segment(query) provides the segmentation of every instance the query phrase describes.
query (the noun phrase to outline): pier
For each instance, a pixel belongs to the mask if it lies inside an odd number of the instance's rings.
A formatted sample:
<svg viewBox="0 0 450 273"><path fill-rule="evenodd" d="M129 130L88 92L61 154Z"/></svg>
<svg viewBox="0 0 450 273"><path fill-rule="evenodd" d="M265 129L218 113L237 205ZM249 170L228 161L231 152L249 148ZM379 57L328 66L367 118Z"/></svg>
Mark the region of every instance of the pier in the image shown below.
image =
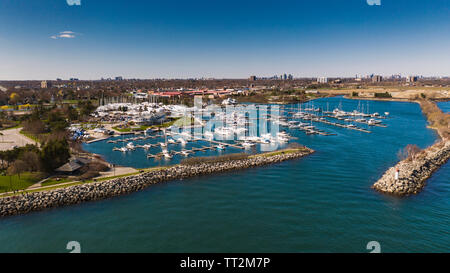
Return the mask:
<svg viewBox="0 0 450 273"><path fill-rule="evenodd" d="M188 165L181 164L166 168L160 168L156 170L149 171L145 171L139 174L122 177L109 180L89 183L85 183L69 187L53 189L48 191L30 192L25 195L19 195L0 198L0 217L22 214L52 208L78 204L82 202L99 200L139 191L155 184L202 175L211 175L217 173L229 171L233 171L278 163L303 157L315 152L308 148L300 148L298 149L289 149L249 156L241 159L229 160L222 162L206 162L198 164Z"/></svg>
<svg viewBox="0 0 450 273"><path fill-rule="evenodd" d="M388 128L387 127L386 125L380 123L370 124L366 121L367 122L363 122L356 120L352 120L352 122L363 124L365 124L371 126L375 126L384 128ZM334 119L343 120L331 115L326 115L323 117L326 117Z"/></svg>
<svg viewBox="0 0 450 273"><path fill-rule="evenodd" d="M323 123L329 125L335 126L337 127L349 129L359 131L366 133L371 133L371 131L361 128L355 126L353 127L340 123L332 122L324 119L320 119L320 118L314 115L313 117L305 119L304 117L295 118L298 119L304 120L306 121L310 120L313 122ZM334 134L330 134L324 133L327 135L332 135Z"/></svg>
<svg viewBox="0 0 450 273"><path fill-rule="evenodd" d="M401 161L396 165L387 170L384 175L371 187L379 192L401 196L415 194L419 193L424 187L428 178L437 170L449 160L450 156L450 140L443 140L424 150L419 154Z"/></svg>

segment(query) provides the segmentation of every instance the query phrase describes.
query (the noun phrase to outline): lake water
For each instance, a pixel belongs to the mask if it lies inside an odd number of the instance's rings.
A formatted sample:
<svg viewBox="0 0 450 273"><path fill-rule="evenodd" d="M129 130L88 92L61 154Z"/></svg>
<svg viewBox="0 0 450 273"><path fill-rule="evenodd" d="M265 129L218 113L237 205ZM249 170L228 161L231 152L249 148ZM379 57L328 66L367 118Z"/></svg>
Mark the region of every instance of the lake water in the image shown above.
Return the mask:
<svg viewBox="0 0 450 273"><path fill-rule="evenodd" d="M383 121L388 128L374 127L371 134L323 125L317 127L338 135L334 136L305 135L302 131L291 131L292 135L298 137L297 141L316 150L315 154L301 159L264 167L189 179L152 186L141 192L97 202L93 202L8 218L0 219L0 252L68 252L65 248L68 241L79 241L83 252L367 252L366 246L369 241L379 241L382 252L450 252L450 167L448 163L431 177L423 193L406 198L391 197L374 192L370 187L388 168L395 164L397 151L408 144L416 144L423 148L435 142L438 136L435 132L426 128L426 121L417 103L370 101L370 112L390 112L390 118ZM137 150L131 157L113 151L106 141L85 145L86 150L102 154L114 163L137 167L146 167L164 163L148 160ZM315 105L325 107L329 103L330 110L342 102L342 108L347 111L356 109L359 101L340 98L328 98L314 101Z"/></svg>
<svg viewBox="0 0 450 273"><path fill-rule="evenodd" d="M450 113L450 102L448 101L444 102L437 102L438 107L445 113Z"/></svg>

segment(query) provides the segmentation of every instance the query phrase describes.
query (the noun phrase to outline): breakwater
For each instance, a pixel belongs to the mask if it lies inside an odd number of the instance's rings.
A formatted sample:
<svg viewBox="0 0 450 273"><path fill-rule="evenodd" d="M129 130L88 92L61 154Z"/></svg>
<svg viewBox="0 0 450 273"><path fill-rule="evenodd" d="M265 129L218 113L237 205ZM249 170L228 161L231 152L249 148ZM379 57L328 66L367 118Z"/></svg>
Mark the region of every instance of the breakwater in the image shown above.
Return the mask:
<svg viewBox="0 0 450 273"><path fill-rule="evenodd" d="M313 150L305 147L300 149L280 151L275 153L261 154L243 159L232 160L224 162L214 162L200 163L193 165L185 165L181 164L161 170L146 172L136 175L99 182L88 183L47 191L29 193L24 195L5 197L0 199L0 217L15 215L52 208L77 204L88 201L99 200L130 193L141 190L153 184L196 176L206 175L234 170L244 169L277 163L302 157L310 154L314 152Z"/></svg>
<svg viewBox="0 0 450 273"><path fill-rule="evenodd" d="M439 167L447 162L450 156L450 141L449 136L450 134L448 126L450 115L443 113L434 102L427 100L419 100L415 101L421 106L422 111L427 118L430 127L437 131L442 140L422 151L417 156L410 156L406 159L401 161L395 166L389 169L371 188L381 192L397 195L407 195L419 193L425 185L426 181ZM396 173L398 169L398 176L396 179Z"/></svg>
<svg viewBox="0 0 450 273"><path fill-rule="evenodd" d="M416 194L420 192L426 184L426 180L442 165L446 163L450 157L450 141L442 141L424 150L413 158L409 158L399 162L396 166L390 168L372 187L374 189L381 192L391 194L403 196L407 195ZM398 169L399 173L398 179L395 178L395 174Z"/></svg>

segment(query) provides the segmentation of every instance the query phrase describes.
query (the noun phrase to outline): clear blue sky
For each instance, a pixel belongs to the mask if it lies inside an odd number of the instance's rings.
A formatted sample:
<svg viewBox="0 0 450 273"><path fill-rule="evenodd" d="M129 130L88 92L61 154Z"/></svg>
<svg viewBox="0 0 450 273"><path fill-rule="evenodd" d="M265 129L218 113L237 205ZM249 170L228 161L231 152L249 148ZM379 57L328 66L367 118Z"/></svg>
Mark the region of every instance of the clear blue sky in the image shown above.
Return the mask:
<svg viewBox="0 0 450 273"><path fill-rule="evenodd" d="M350 76L375 73L385 75L400 73L406 74L450 76L450 0L381 0L381 5L368 5L366 0L287 0L283 1L223 0L82 0L80 5L72 4L80 0L0 0L0 80L23 79L48 79L76 77L83 79L96 79L121 75L127 78L184 78L193 77L246 78L251 75L268 76L283 73L292 73L295 77L310 76Z"/></svg>

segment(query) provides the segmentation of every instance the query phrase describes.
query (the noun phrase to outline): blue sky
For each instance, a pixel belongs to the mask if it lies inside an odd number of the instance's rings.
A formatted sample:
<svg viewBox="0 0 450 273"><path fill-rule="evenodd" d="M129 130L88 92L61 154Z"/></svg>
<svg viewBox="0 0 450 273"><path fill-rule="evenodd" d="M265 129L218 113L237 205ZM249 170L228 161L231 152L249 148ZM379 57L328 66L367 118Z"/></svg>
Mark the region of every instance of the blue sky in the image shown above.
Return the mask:
<svg viewBox="0 0 450 273"><path fill-rule="evenodd" d="M450 2L446 0L381 0L381 5L369 6L365 0L288 0L284 1L250 0L161 0L0 0L0 80L23 79L48 79L76 77L83 79L96 79L121 75L127 78L186 78L193 77L246 78L251 75L268 76L284 73L291 73L297 77L320 76L350 76L375 73L385 75L398 74L437 75L450 76Z"/></svg>

